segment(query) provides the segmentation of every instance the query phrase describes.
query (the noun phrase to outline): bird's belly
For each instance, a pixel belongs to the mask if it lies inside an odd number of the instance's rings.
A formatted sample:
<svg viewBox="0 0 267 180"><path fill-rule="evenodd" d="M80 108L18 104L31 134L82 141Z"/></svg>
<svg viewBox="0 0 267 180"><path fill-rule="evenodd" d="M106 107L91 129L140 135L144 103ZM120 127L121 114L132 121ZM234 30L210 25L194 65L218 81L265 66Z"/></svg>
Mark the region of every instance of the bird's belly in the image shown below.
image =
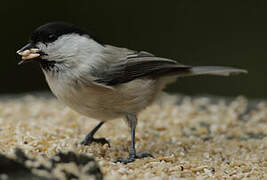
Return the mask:
<svg viewBox="0 0 267 180"><path fill-rule="evenodd" d="M152 102L157 94L158 89L157 84L154 80L142 80L140 79L119 85L113 88L109 88L92 83L86 84L86 86L82 84L75 84L65 81L65 83L60 82L50 81L47 79L49 85L52 91L59 100L74 110L86 116L103 121L105 121L121 117L128 113L133 113L135 114L142 110Z"/></svg>
<svg viewBox="0 0 267 180"><path fill-rule="evenodd" d="M90 87L86 87L86 89L80 89L73 87L68 87L61 91L61 93L58 93L58 91L54 89L53 92L59 100L77 112L89 117L103 121L105 121L117 118L123 115L120 111L117 111L106 103L105 99L112 98L107 94L101 93L101 91L96 91L94 88Z"/></svg>

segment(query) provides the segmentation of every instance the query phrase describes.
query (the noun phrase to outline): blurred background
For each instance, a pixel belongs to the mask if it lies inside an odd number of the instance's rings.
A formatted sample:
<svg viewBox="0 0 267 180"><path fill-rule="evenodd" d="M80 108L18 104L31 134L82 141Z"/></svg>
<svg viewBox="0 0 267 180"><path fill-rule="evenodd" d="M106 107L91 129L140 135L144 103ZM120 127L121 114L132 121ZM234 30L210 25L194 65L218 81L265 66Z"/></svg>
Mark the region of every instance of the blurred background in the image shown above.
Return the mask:
<svg viewBox="0 0 267 180"><path fill-rule="evenodd" d="M30 63L24 66L16 66L20 59L14 52L27 43L30 33L38 26L51 21L67 21L78 25L87 29L99 39L106 43L130 48L136 50L145 50L159 56L175 59L184 64L195 65L217 65L232 66L247 69L250 74L230 77L219 77L207 76L191 77L180 79L174 84L168 87L167 91L174 93L181 93L191 95L209 94L223 96L231 96L244 95L250 98L266 98L267 92L267 85L266 81L267 73L267 8L265 0L226 0L222 1L206 0L202 1L184 0L163 1L141 0L128 1L122 0L111 1L93 0L36 1L30 0L24 1L11 0L1 2L1 53L0 68L1 94L13 94L49 90L38 63Z"/></svg>

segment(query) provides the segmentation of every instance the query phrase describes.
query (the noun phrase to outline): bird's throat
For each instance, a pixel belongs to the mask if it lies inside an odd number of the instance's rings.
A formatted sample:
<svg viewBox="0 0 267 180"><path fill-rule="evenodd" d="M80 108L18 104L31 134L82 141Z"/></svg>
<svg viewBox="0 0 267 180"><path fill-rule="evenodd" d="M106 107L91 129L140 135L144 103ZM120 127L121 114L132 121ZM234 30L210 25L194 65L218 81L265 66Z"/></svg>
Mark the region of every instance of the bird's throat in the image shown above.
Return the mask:
<svg viewBox="0 0 267 180"><path fill-rule="evenodd" d="M40 63L42 69L46 71L51 71L55 68L56 62L57 61L53 61L41 60Z"/></svg>

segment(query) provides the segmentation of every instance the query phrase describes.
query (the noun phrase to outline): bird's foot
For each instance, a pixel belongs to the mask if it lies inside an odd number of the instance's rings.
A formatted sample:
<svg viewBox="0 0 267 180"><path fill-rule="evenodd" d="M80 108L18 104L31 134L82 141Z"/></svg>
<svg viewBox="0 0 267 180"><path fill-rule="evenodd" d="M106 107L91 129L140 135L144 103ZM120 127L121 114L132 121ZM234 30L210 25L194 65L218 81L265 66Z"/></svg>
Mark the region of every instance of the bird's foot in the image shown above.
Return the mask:
<svg viewBox="0 0 267 180"><path fill-rule="evenodd" d="M105 138L100 138L86 137L81 143L81 145L89 145L94 142L97 143L99 143L103 145L106 144L108 144L109 148L110 146L109 140L108 142Z"/></svg>
<svg viewBox="0 0 267 180"><path fill-rule="evenodd" d="M114 161L114 163L120 162L119 163L127 164L131 162L135 161L135 159L141 159L143 158L150 157L154 158L153 155L152 155L149 153L144 152L144 153L131 154L128 156L129 157L125 159L119 158Z"/></svg>

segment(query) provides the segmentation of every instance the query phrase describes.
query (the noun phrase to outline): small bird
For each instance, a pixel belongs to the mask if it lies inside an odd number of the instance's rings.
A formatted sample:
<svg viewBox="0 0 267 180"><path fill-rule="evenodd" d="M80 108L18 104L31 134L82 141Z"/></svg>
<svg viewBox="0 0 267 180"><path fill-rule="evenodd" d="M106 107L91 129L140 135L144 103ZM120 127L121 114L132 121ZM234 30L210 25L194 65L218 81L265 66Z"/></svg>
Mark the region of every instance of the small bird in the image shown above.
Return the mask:
<svg viewBox="0 0 267 180"><path fill-rule="evenodd" d="M179 77L201 75L218 75L227 76L233 74L246 73L246 70L231 67L215 66L198 66L194 67L181 64L176 61L170 59L158 57L150 53L143 51L136 51L125 48L117 47L105 44L94 39L87 31L72 24L61 22L51 22L39 27L31 34L29 43L16 52L23 57L19 64L35 61L40 63L41 68L45 76L50 89L59 100L74 110L83 115L99 120L99 124L89 132L81 144L88 145L94 142L104 144L109 142L104 138L94 138L95 133L106 121L124 117L131 130L131 144L128 158L119 158L115 162L127 163L132 162L137 158L154 157L149 153L136 153L135 146L135 134L138 113L150 105L154 101L166 84L173 82Z"/></svg>

